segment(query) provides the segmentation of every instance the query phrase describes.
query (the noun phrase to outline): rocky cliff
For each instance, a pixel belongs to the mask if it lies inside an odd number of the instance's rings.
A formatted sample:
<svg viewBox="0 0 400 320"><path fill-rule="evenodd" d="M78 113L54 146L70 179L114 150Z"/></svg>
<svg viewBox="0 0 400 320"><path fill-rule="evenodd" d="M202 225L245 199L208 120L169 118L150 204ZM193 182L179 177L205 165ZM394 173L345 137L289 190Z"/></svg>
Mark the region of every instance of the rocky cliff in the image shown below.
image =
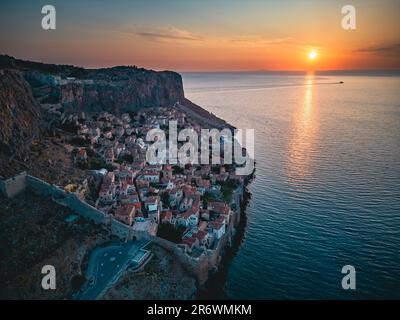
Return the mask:
<svg viewBox="0 0 400 320"><path fill-rule="evenodd" d="M96 112L107 111L117 114L127 111L150 107L175 107L194 116L201 125L215 127L231 127L222 120L186 99L184 95L182 77L177 73L169 71L158 72L132 66L122 66L110 68L94 69L86 69L74 66L49 64L19 60L6 55L0 55L0 168L0 175L9 170L6 166L16 167L8 161L16 155L24 162L28 161L24 151L35 138L41 138L45 142L46 130L52 122L50 110L56 110L57 114L66 113Z"/></svg>
<svg viewBox="0 0 400 320"><path fill-rule="evenodd" d="M108 111L117 114L125 111L148 107L164 106L169 107L184 99L182 79L178 73L168 71L158 72L130 66L98 69L85 69L73 66L48 64L19 60L6 55L0 55L0 163L4 167L7 161L15 155L23 156L25 148L35 139L39 137L40 128L46 128L45 110L54 106L61 112L71 113ZM43 113L43 122L39 125Z"/></svg>
<svg viewBox="0 0 400 320"><path fill-rule="evenodd" d="M24 78L21 72L17 70L7 69L0 69L0 152L2 156L9 156L23 150L25 145L34 137L38 134L39 123L40 119L39 107L32 94L31 87Z"/></svg>
<svg viewBox="0 0 400 320"><path fill-rule="evenodd" d="M117 113L147 107L163 106L168 108L184 98L182 79L178 73L167 71L158 72L132 66L126 66L98 69L85 69L73 66L45 64L33 62L18 60L8 56L0 56L0 68L12 68L20 70L31 87L34 96L41 104L61 104L65 112L84 111L89 112L106 111Z"/></svg>

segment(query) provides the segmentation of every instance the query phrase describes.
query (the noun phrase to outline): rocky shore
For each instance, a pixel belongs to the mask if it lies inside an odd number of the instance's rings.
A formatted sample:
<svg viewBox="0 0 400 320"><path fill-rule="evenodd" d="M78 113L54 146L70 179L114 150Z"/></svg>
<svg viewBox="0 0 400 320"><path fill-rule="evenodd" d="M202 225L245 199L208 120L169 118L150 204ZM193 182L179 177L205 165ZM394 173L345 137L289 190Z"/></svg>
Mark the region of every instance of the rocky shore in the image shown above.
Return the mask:
<svg viewBox="0 0 400 320"><path fill-rule="evenodd" d="M229 266L239 249L243 239L245 232L247 221L246 208L252 196L246 187L250 184L254 177L254 171L246 178L243 193L243 200L240 206L240 222L235 228L232 236L229 240L229 245L225 246L223 251L221 253L221 258L218 267L213 270L213 272L209 273L208 277L204 284L198 287L197 294L197 299L227 299L225 288L225 284L228 276Z"/></svg>

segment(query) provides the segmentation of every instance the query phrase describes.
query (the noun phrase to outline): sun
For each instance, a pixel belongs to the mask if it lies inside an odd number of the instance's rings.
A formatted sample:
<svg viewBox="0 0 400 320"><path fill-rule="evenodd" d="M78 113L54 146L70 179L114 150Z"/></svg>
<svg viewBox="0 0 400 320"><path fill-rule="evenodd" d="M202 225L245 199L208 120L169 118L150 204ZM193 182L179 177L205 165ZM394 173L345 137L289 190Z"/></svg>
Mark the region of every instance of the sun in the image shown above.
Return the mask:
<svg viewBox="0 0 400 320"><path fill-rule="evenodd" d="M313 50L314 51L310 51L308 54L308 58L311 60L315 60L317 57L317 52Z"/></svg>

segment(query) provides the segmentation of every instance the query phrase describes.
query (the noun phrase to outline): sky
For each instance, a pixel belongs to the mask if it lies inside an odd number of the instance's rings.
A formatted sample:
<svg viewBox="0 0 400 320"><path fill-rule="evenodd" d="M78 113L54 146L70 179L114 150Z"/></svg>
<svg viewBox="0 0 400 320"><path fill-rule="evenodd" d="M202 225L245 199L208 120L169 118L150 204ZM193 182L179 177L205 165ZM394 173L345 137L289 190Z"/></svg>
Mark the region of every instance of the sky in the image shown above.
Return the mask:
<svg viewBox="0 0 400 320"><path fill-rule="evenodd" d="M159 70L194 71L247 71L270 70L297 70L400 69L400 0L326 0L322 1L292 0L279 1L257 0L240 1L236 0L182 0L102 1L98 0L64 1L13 0L0 2L0 53L11 55L17 58L53 63L70 64L92 68L120 65L132 65ZM56 9L56 30L43 30L41 26L42 15L41 10L44 4L52 4ZM353 5L356 10L356 30L343 30L341 23L343 16L340 9L347 4ZM308 58L311 51L316 53L316 59Z"/></svg>

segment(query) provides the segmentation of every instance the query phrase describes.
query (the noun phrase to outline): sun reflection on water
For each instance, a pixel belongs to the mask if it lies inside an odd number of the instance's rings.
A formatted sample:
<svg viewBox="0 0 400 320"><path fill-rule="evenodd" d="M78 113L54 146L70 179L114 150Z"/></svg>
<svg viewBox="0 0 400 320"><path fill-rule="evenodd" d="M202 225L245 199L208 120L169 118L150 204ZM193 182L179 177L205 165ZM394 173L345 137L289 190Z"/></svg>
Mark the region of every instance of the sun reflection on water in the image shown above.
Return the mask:
<svg viewBox="0 0 400 320"><path fill-rule="evenodd" d="M302 182L311 171L311 162L315 153L315 140L318 134L318 121L317 117L318 113L316 106L313 102L313 98L315 94L314 89L314 74L307 74L305 79L304 96L303 101L296 106L293 113L291 135L288 147L288 159L286 169L286 174L291 184L293 184L297 187L301 187Z"/></svg>

